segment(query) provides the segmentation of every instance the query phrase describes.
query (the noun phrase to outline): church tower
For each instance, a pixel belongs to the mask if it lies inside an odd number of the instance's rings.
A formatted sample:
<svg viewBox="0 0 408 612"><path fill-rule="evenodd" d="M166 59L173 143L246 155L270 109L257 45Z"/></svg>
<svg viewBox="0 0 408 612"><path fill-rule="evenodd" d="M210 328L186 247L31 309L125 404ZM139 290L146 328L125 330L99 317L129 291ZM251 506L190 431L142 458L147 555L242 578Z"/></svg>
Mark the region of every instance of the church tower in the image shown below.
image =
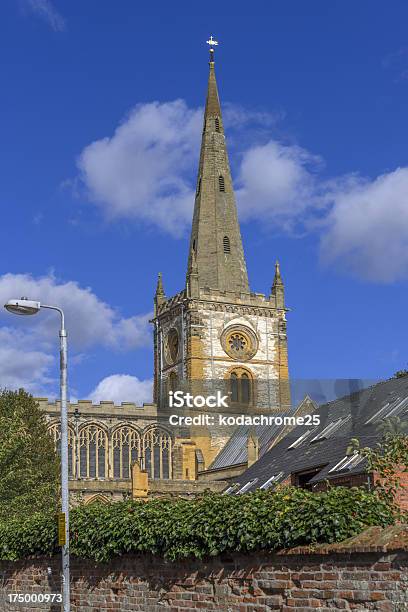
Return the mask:
<svg viewBox="0 0 408 612"><path fill-rule="evenodd" d="M185 287L174 297L166 297L162 279L160 274L155 295L154 331L155 365L154 401L160 406L167 400L168 390L174 390L185 381L230 381L231 404L237 408L236 412L243 412L242 407L250 405L263 412L290 407L284 286L277 262L270 296L252 292L250 289L230 169L215 73L214 52L211 48L208 85L187 268Z"/></svg>

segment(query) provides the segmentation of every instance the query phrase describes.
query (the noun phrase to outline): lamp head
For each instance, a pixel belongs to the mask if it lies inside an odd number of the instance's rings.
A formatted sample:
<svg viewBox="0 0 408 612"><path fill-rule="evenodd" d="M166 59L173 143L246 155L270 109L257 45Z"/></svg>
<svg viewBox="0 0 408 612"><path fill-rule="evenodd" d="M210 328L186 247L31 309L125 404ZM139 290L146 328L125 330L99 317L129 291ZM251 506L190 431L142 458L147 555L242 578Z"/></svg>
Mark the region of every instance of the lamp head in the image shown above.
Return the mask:
<svg viewBox="0 0 408 612"><path fill-rule="evenodd" d="M38 313L41 306L40 302L31 300L25 297L23 297L17 300L16 299L10 300L4 305L5 309L14 314L21 315L33 315Z"/></svg>

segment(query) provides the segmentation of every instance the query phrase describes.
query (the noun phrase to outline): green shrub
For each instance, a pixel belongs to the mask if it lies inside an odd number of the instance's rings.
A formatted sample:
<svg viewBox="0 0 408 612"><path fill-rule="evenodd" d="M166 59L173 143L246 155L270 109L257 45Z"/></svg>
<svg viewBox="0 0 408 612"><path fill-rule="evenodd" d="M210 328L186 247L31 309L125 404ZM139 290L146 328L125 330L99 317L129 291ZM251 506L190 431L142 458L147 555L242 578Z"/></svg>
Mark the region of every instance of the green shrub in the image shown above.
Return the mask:
<svg viewBox="0 0 408 612"><path fill-rule="evenodd" d="M0 560L15 560L35 555L52 554L57 548L57 518L51 513L37 513L29 515L25 518L21 516L6 521L2 520L0 523Z"/></svg>
<svg viewBox="0 0 408 612"><path fill-rule="evenodd" d="M96 503L86 506L79 506L71 511L71 554L101 562L125 553L152 553L172 560L188 557L202 558L228 551L276 550L280 548L319 542L333 543L352 536L372 525L386 526L394 522L393 509L372 492L357 488L348 489L339 487L318 494L292 487L284 487L273 491L259 491L239 496L208 493L196 500L153 500L148 502L130 501L107 504ZM50 514L37 514L23 521L16 520L0 523L0 558L13 560L31 555L51 554L57 550L56 537L56 519Z"/></svg>

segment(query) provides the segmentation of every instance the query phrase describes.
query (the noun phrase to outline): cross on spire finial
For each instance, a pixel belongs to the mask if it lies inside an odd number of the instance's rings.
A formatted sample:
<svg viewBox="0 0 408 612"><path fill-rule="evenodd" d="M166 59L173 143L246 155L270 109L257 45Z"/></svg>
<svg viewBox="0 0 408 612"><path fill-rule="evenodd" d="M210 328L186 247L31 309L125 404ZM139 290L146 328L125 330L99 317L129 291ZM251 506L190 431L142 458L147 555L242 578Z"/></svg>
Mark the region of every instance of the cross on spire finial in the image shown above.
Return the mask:
<svg viewBox="0 0 408 612"><path fill-rule="evenodd" d="M213 35L211 35L209 40L205 42L211 46L211 47L216 46L219 44L218 41L214 40L212 36Z"/></svg>
<svg viewBox="0 0 408 612"><path fill-rule="evenodd" d="M206 42L209 46L210 44L210 63L214 63L214 46L216 46L219 44L218 41L214 40L211 34L209 41L208 39Z"/></svg>

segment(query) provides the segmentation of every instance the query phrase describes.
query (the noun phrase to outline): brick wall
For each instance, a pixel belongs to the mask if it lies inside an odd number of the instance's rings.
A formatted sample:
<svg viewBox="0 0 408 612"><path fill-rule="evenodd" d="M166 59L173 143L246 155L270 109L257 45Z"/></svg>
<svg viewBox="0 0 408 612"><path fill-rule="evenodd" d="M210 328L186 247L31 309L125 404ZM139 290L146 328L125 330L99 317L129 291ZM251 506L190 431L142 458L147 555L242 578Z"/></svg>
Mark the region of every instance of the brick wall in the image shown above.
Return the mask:
<svg viewBox="0 0 408 612"><path fill-rule="evenodd" d="M364 473L362 474L344 475L330 478L330 481L326 480L321 481L313 485L312 491L317 492L326 491L329 486L356 487L361 487L370 484L370 475ZM295 484L294 478L290 482L290 484Z"/></svg>
<svg viewBox="0 0 408 612"><path fill-rule="evenodd" d="M400 481L401 487L398 492L397 495L398 502L400 506L404 511L408 511L408 472L405 470L400 473L401 479Z"/></svg>
<svg viewBox="0 0 408 612"><path fill-rule="evenodd" d="M397 492L396 497L397 502L401 509L408 512L408 472L405 466L401 466L401 470L397 473L400 480L400 487ZM382 479L375 472L372 476L373 483L376 483Z"/></svg>
<svg viewBox="0 0 408 612"><path fill-rule="evenodd" d="M146 612L157 612L167 609L171 612L187 612L195 610L217 610L236 612L258 612L278 609L288 612L322 609L401 611L408 609L408 529L391 528L386 534L375 527L368 531L369 538L355 539L341 546L316 547L312 553L307 547L277 554L225 555L206 562L188 561L173 563L147 556L124 556L104 565L80 560L72 560L72 612L100 612L140 610ZM51 559L43 558L31 561L11 563L0 562L0 609L5 611L24 610L60 610L59 605L7 604L7 593L54 593L59 591L59 556Z"/></svg>

